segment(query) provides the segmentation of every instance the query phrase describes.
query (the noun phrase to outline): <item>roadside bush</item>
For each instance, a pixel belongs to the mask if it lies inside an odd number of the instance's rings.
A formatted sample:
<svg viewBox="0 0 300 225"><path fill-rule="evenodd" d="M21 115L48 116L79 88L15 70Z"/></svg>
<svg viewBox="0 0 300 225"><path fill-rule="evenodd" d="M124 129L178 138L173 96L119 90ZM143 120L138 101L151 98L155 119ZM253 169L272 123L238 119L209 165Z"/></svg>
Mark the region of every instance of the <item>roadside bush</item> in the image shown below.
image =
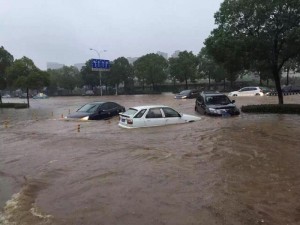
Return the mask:
<svg viewBox="0 0 300 225"><path fill-rule="evenodd" d="M263 105L251 105L243 106L241 107L241 111L245 113L262 113L262 114L266 113L285 114L300 114L300 104L285 104L281 105L277 104L265 104Z"/></svg>
<svg viewBox="0 0 300 225"><path fill-rule="evenodd" d="M27 103L2 103L1 105L0 103L0 108L11 108L20 109L27 108Z"/></svg>

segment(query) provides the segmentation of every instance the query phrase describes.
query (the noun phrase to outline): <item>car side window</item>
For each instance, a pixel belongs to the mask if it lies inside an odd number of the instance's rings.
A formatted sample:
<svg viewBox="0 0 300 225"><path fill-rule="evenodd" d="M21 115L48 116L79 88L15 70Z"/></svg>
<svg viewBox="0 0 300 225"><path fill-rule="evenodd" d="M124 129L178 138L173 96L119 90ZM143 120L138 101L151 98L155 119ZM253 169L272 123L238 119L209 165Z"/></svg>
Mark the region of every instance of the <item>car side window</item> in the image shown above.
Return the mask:
<svg viewBox="0 0 300 225"><path fill-rule="evenodd" d="M110 109L109 104L110 103L105 103L101 105L99 109L100 110L109 110Z"/></svg>
<svg viewBox="0 0 300 225"><path fill-rule="evenodd" d="M162 109L165 115L165 117L180 117L180 114L176 111L170 108L165 108L167 107L163 108Z"/></svg>
<svg viewBox="0 0 300 225"><path fill-rule="evenodd" d="M160 110L160 108L151 108L150 110L149 108L148 114L147 112L146 118L162 118L162 114Z"/></svg>
<svg viewBox="0 0 300 225"><path fill-rule="evenodd" d="M117 106L115 103L111 102L107 104L109 104L108 108L109 106L109 109L113 109L118 107Z"/></svg>
<svg viewBox="0 0 300 225"><path fill-rule="evenodd" d="M197 101L201 104L203 104L203 97L202 96L198 96L197 99Z"/></svg>
<svg viewBox="0 0 300 225"><path fill-rule="evenodd" d="M135 118L141 118L144 114L146 110L147 109L143 109L139 112L138 112L136 116L133 117Z"/></svg>

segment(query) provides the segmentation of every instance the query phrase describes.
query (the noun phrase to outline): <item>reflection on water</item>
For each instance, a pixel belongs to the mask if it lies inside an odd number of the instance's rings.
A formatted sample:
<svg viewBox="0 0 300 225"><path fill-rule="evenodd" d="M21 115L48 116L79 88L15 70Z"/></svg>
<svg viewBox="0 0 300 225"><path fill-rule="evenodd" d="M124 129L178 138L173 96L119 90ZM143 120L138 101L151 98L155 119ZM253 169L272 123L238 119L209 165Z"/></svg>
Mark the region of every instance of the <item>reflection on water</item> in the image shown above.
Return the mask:
<svg viewBox="0 0 300 225"><path fill-rule="evenodd" d="M81 122L61 120L61 116L74 111L87 102L101 99L118 102L126 107L148 104L163 104L171 106L181 112L197 115L194 111L194 100L175 100L171 94L164 95L146 96L73 97L43 99L31 101L31 108L22 110L4 109L0 111L1 128L0 145L0 204L4 207L0 223L9 224L173 224L298 224L300 220L300 173L299 169L300 159L299 145L300 119L299 115L265 115L245 114L232 118L212 118L203 116L201 121L189 124L128 130L117 127L118 118L104 121ZM277 97L264 97L260 98L236 98L238 106L248 104L277 103ZM286 96L284 101L298 103L300 96ZM4 120L9 120L8 129L2 125ZM81 128L79 133L77 127L79 123Z"/></svg>

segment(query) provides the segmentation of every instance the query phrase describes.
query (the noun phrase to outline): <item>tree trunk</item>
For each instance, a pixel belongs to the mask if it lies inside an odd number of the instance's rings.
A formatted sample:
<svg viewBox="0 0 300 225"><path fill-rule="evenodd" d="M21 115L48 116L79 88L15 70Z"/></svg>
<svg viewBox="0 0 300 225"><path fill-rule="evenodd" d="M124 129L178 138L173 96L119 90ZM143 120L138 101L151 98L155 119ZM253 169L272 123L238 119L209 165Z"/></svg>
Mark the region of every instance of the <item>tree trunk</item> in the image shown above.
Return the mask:
<svg viewBox="0 0 300 225"><path fill-rule="evenodd" d="M226 86L226 78L224 76L224 79L223 86L224 84L223 88L225 92Z"/></svg>
<svg viewBox="0 0 300 225"><path fill-rule="evenodd" d="M287 74L286 85L289 85L289 73L290 69L288 67L287 70Z"/></svg>
<svg viewBox="0 0 300 225"><path fill-rule="evenodd" d="M208 79L209 79L208 89L210 90L211 82L211 78L209 73Z"/></svg>
<svg viewBox="0 0 300 225"><path fill-rule="evenodd" d="M30 107L29 102L29 90L30 89L26 88L27 94L27 107L29 108Z"/></svg>
<svg viewBox="0 0 300 225"><path fill-rule="evenodd" d="M276 66L274 69L273 67L273 74L276 87L277 92L278 94L278 98L279 104L284 104L283 100L283 96L281 87L280 80L279 72Z"/></svg>

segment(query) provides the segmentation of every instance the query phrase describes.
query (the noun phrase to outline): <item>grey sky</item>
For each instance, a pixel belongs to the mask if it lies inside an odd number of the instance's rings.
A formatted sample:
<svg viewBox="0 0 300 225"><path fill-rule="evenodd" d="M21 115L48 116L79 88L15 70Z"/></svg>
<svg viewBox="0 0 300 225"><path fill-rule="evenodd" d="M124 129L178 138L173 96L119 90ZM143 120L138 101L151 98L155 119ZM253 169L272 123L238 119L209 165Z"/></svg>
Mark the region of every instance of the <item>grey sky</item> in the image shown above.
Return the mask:
<svg viewBox="0 0 300 225"><path fill-rule="evenodd" d="M203 46L203 42L208 36L214 27L214 14L219 8L222 0L105 0L7 0L0 0L0 44L16 58L24 56L30 57L40 69L46 69L46 62L56 62L68 65L85 62L91 58L97 58L97 53L88 49L93 48L99 51L102 58L113 60L119 57L138 57L148 53L165 52L170 55L176 50L185 51L192 51L197 55ZM102 52L105 48L106 52Z"/></svg>

